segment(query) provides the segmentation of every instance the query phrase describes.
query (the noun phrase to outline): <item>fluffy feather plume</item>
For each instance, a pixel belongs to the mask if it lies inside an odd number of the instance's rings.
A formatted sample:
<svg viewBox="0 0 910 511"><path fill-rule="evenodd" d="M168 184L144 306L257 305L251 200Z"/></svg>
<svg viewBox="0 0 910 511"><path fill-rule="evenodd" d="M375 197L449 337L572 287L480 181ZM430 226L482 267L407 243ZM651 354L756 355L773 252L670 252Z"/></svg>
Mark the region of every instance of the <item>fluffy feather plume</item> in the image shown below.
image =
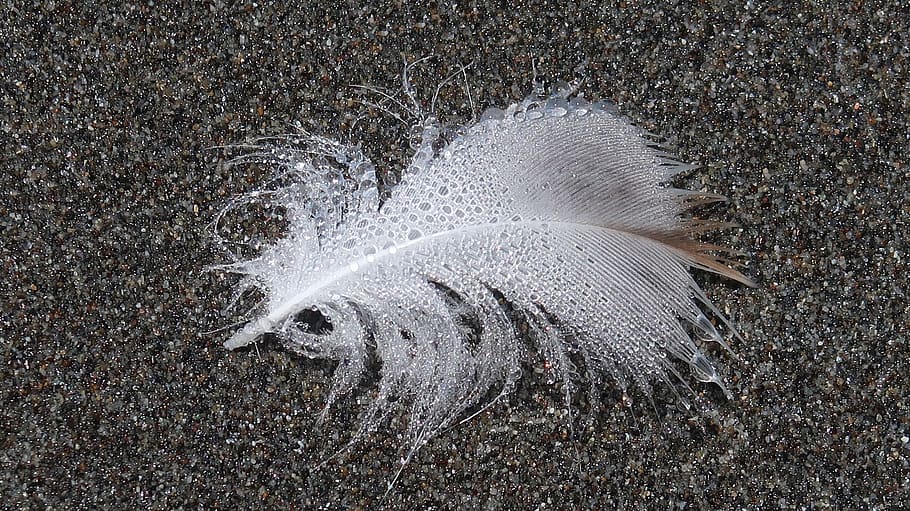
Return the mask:
<svg viewBox="0 0 910 511"><path fill-rule="evenodd" d="M520 351L525 348L502 300L525 317L538 348L566 384L580 376L572 360L584 362L584 372L596 388L611 376L622 385L632 383L646 388L655 380L679 378L671 359L686 361L698 380L720 384L717 372L691 339L695 336L726 344L703 311L722 317L691 278L691 267L715 272L751 286L751 282L717 256L723 249L696 241L696 233L721 226L685 218L682 213L693 205L723 199L719 196L671 188L667 181L687 167L668 156L643 133L602 103L590 103L565 93L542 99L531 97L504 110L492 109L445 144L438 125L427 122L420 145L389 199L381 202L374 167L358 149L315 136L305 137L301 144L274 147L253 157L276 163L291 182L272 198L286 207L290 232L258 257L223 267L247 275L242 285L258 287L265 295L265 312L226 340L226 349L246 346L271 331L298 353L338 361L329 403L355 388L372 353L381 363L377 396L365 413L364 425L374 426L383 416L391 399L409 408L408 442L415 449L497 391L507 392L520 376ZM318 311L331 325L316 332L294 320L304 311Z"/></svg>

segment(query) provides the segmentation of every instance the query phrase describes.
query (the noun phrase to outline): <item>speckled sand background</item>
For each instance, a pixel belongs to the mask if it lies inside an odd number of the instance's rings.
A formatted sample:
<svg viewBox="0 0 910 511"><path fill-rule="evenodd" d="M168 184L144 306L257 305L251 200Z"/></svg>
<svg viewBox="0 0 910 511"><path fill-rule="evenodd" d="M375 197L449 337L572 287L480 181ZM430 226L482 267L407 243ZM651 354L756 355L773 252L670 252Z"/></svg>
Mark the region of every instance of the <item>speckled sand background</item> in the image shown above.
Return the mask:
<svg viewBox="0 0 910 511"><path fill-rule="evenodd" d="M182 508L473 509L898 509L910 507L910 439L907 272L910 78L910 10L885 2L800 3L626 2L618 6L532 2L503 10L450 2L423 9L396 3L355 6L142 2L130 7L49 1L33 5L5 3L0 24L0 433L0 509L178 509ZM220 314L230 300L232 278L201 269L223 259L205 229L230 196L264 185L265 169L225 167L226 151L208 148L285 132L295 120L316 132L355 138L383 169L400 168L407 151L407 129L374 113L351 128L365 98L351 83L397 88L403 62L434 54L414 75L414 85L425 97L459 64L473 63L466 76L478 108L523 98L531 89L532 60L542 80L586 78L581 89L590 97L612 99L629 118L675 145L682 159L703 165L680 183L728 195L730 203L713 211L744 226L713 238L742 248L759 289L746 289L701 276L709 294L742 330L744 342L732 342L736 358L712 349L735 399L727 401L715 387L692 383L700 396L697 411L682 411L665 389L655 396L655 407L633 392L631 408L610 388L596 411L580 400L573 420L564 417L558 394L533 371L540 363L529 355L527 376L510 399L434 440L405 468L393 493L380 502L400 453L396 422L317 471L311 468L355 429L356 400L340 408L321 432L313 429L331 366L293 357L273 342L232 354L220 348L229 332L203 334L238 319ZM252 213L229 226L231 236L280 232L278 223ZM470 116L464 93L458 84L442 91L440 111Z"/></svg>

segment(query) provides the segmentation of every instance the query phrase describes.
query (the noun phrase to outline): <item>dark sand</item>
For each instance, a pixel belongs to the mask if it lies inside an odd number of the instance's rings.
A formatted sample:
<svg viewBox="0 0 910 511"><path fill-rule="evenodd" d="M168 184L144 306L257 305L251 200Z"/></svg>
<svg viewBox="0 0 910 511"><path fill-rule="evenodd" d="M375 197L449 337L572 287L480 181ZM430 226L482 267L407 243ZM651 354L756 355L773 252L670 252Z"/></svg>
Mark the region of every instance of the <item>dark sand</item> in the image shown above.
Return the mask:
<svg viewBox="0 0 910 511"><path fill-rule="evenodd" d="M0 451L0 509L180 509L184 508L477 509L900 509L910 508L910 439L907 277L910 181L910 12L878 1L819 6L677 2L676 7L629 1L624 9L580 4L565 8L534 2L503 11L446 3L428 11L391 4L365 9L156 2L130 8L84 8L50 0L34 7L4 7L0 27ZM230 196L263 186L269 176L259 167L226 167L227 152L209 148L282 133L295 121L316 132L358 140L381 169L400 169L407 155L407 128L374 113L350 129L366 97L347 86L367 84L397 89L403 62L436 55L416 71L412 82L424 98L459 64L473 63L467 77L477 109L523 98L532 88L532 59L541 80L586 78L581 87L588 97L612 99L635 123L664 137L684 160L702 165L679 183L728 195L730 203L712 212L744 226L711 238L741 248L759 288L752 290L700 275L711 298L738 325L745 342L731 341L736 358L712 349L734 398L727 401L716 387L691 382L699 396L697 410L682 411L667 389L657 390L655 405L633 392L631 408L610 388L595 411L582 400L567 421L559 395L534 373L533 356L519 390L484 414L431 441L403 471L394 492L380 502L401 455L397 421L317 471L312 467L356 428L356 399L343 404L320 432L313 428L324 399L330 366L292 356L273 341L233 354L220 348L230 331L206 334L239 318L220 314L230 300L232 277L203 271L203 266L223 261L206 228ZM472 115L459 83L441 90L439 111L463 119ZM282 226L254 214L234 221L232 236L275 234Z"/></svg>

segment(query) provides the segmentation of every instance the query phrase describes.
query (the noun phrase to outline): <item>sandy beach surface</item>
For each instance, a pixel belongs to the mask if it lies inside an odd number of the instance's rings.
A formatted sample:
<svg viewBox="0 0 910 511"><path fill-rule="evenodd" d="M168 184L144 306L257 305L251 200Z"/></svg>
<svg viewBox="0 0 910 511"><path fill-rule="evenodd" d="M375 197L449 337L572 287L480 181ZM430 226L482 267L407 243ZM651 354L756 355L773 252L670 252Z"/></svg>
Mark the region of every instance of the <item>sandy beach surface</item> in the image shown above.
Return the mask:
<svg viewBox="0 0 910 511"><path fill-rule="evenodd" d="M910 11L894 2L623 2L619 4L524 2L506 10L455 1L414 8L405 2L315 4L192 2L92 3L53 1L7 5L0 16L0 392L0 509L905 509L910 507L910 345L907 283L910 225ZM729 196L711 215L743 225L709 238L739 248L756 290L698 275L708 295L741 331L742 341L729 337L733 355L711 348L733 398L692 379L695 407L686 411L666 388L652 397L605 388L597 409L580 396L568 413L560 395L536 370L540 358L528 353L525 374L515 392L477 417L435 438L415 455L387 496L387 483L400 465L402 424L399 419L316 468L349 440L366 395L345 400L317 429L332 365L295 356L273 341L231 353L221 347L242 311L225 313L237 278L204 268L225 261L208 227L232 196L267 185L268 168L225 165L235 153L221 147L285 133L295 126L358 143L384 173L399 171L409 156L408 126L365 105L372 97L352 84L400 90L403 64L427 57L410 77L417 94L427 102L443 78L470 63L463 75L439 90L437 109L445 121L465 120L488 106L503 106L529 95L535 75L543 84L578 80L585 97L611 100L634 123L662 137L684 161L701 165L676 184ZM280 235L282 223L253 210L231 218L223 234L237 240Z"/></svg>

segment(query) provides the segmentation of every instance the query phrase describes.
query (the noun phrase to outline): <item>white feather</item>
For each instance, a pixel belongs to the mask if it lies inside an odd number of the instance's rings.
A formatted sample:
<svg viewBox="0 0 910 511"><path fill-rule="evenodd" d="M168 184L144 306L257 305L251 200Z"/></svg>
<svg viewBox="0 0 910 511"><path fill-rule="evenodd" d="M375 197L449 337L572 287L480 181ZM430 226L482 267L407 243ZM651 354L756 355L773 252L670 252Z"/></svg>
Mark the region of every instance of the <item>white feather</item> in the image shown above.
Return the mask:
<svg viewBox="0 0 910 511"><path fill-rule="evenodd" d="M254 259L227 266L248 276L243 285L258 287L265 295L266 312L233 335L224 345L229 349L246 346L268 331L277 333L289 346L309 356L338 360L331 401L351 390L362 375L371 347L381 363L378 397L366 413L366 425L375 425L392 397L410 408L409 437L415 449L497 389L509 390L520 375L520 352L525 348L499 297L524 315L539 349L562 379L571 380L576 372L571 355L584 362L586 375L602 386L606 376L647 387L651 381L674 375L671 356L690 364L698 380L721 383L712 365L695 345L689 333L724 343L701 309L708 308L721 318L688 273L691 266L716 271L749 284L748 280L707 253L718 248L697 243L692 236L705 226L681 216L689 205L719 197L671 188L666 183L686 166L673 160L640 131L601 103L590 103L561 94L542 101L532 97L503 111L492 109L448 144L441 143L440 127L428 122L422 143L389 199L381 204L373 165L355 148L314 136L301 145L276 147L256 157L278 163L292 183L278 190L276 199L288 207L289 234ZM312 332L298 326L295 315L308 309L318 310L333 326L329 331Z"/></svg>

